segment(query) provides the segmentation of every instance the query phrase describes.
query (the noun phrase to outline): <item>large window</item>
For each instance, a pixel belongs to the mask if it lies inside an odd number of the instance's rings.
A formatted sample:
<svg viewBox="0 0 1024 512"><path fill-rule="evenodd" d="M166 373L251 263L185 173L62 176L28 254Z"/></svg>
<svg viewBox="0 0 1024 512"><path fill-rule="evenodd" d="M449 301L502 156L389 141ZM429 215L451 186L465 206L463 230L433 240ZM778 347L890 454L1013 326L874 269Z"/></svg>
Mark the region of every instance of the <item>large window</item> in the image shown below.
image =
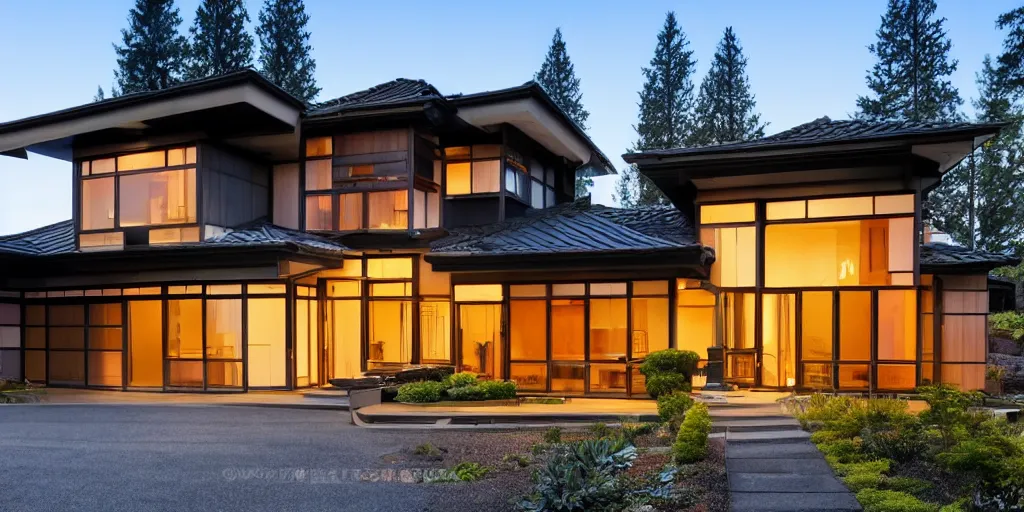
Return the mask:
<svg viewBox="0 0 1024 512"><path fill-rule="evenodd" d="M445 148L446 166L446 195L450 196L500 192L500 179L501 145L476 145L471 146L451 147Z"/></svg>
<svg viewBox="0 0 1024 512"><path fill-rule="evenodd" d="M79 218L80 230L79 245L84 250L120 248L125 244L122 228L131 227L181 225L196 224L197 218L196 172L196 147L190 147L131 154L110 158L80 161L80 201ZM149 243L199 242L198 229L177 230L174 237L164 230L151 230Z"/></svg>
<svg viewBox="0 0 1024 512"><path fill-rule="evenodd" d="M305 169L305 229L310 230L354 231L359 230L395 230L435 228L440 225L440 203L439 199L440 165L431 173L432 150L419 148L430 146L430 142L417 134L417 159L411 164L408 159L408 130L388 130L307 139ZM409 165L417 165L410 198ZM422 173L418 172L421 167L427 169Z"/></svg>
<svg viewBox="0 0 1024 512"><path fill-rule="evenodd" d="M368 279L369 294L368 311L368 345L367 364L370 369L379 367L406 364L412 362L413 340L412 276L413 259L406 257L396 258L374 258L366 260L366 275Z"/></svg>

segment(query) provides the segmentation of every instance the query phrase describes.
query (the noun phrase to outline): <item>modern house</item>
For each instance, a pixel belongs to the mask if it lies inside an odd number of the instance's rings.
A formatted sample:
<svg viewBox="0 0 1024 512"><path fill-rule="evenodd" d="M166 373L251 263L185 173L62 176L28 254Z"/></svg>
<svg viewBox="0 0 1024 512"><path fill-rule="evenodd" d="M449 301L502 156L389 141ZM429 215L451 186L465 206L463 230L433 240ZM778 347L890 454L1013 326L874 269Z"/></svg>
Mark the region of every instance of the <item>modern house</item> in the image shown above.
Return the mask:
<svg viewBox="0 0 1024 512"><path fill-rule="evenodd" d="M626 155L675 205L620 210L573 199L576 172L615 173L609 160L535 83L477 94L447 96L423 81L398 79L309 108L249 70L0 124L0 154L23 158L30 152L69 161L73 174L72 219L0 239L0 376L62 386L136 390L233 390L302 388L384 367L444 362L494 378L515 380L523 393L643 396L643 379L636 366L651 351L677 346L707 356L709 347L724 347L725 381L756 387L900 390L939 380L979 389L984 379L988 271L1017 259L939 244L920 244L922 200L952 165L1000 128L996 125L888 123L819 120L758 141Z"/></svg>

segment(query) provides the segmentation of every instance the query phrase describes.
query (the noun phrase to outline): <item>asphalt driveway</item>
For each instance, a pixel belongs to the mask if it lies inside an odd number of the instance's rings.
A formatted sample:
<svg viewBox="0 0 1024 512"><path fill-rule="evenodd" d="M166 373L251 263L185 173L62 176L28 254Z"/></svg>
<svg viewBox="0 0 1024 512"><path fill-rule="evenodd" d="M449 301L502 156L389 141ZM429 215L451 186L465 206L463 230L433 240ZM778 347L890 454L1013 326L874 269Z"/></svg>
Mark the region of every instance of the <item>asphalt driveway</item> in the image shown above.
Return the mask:
<svg viewBox="0 0 1024 512"><path fill-rule="evenodd" d="M221 406L176 406L100 405L78 406L0 406L0 510L103 510L175 510L313 511L318 510L399 511L450 510L447 504L457 484L433 484L372 481L374 475L389 467L386 455L430 438L428 432L367 430L349 425L345 412Z"/></svg>

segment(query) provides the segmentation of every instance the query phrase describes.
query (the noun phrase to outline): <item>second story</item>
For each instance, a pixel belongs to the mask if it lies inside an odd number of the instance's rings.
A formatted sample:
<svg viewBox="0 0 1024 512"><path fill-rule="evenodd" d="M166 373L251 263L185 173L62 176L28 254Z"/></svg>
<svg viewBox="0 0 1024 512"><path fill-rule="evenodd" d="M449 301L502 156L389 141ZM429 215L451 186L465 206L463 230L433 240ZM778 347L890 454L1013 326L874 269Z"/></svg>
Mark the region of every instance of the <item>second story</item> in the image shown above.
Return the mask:
<svg viewBox="0 0 1024 512"><path fill-rule="evenodd" d="M944 175L970 152L999 131L999 124L834 121L825 117L762 139L711 146L655 151L623 156L656 184L690 220L700 244L714 248L717 258L711 269L710 283L725 289L809 289L911 287L923 285L921 233L929 193L939 185Z"/></svg>
<svg viewBox="0 0 1024 512"><path fill-rule="evenodd" d="M584 170L594 174L614 173L610 163L583 131L562 113L540 87L533 83L497 91L447 97L423 80L399 79L313 106L304 105L251 71L247 70L151 92L128 95L39 116L0 124L0 155L24 158L30 152L65 160L73 171L72 217L77 251L105 251L201 242L259 222L327 235L355 249L421 247L455 227L489 224L524 215L528 211L573 201L575 174Z"/></svg>

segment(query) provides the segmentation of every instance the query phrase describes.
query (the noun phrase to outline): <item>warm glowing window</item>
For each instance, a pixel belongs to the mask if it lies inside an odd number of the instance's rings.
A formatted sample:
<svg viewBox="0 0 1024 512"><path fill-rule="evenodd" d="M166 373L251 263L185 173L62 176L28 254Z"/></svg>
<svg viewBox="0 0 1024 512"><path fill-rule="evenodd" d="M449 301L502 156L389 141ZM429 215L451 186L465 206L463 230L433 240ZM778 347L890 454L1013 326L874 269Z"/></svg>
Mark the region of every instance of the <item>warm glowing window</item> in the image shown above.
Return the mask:
<svg viewBox="0 0 1024 512"><path fill-rule="evenodd" d="M586 285L582 283L577 284L552 284L552 296L581 296L585 294L586 290Z"/></svg>
<svg viewBox="0 0 1024 512"><path fill-rule="evenodd" d="M500 165L501 147L497 145L477 145L471 147L458 147L446 148L445 152L447 160L446 167L447 173L446 194L450 196L457 195L487 193L494 193L500 190L501 169Z"/></svg>
<svg viewBox="0 0 1024 512"><path fill-rule="evenodd" d="M765 286L773 287L846 286L912 284L914 245L913 218L897 218L792 224L772 224L765 227ZM910 274L910 283L904 274Z"/></svg>
<svg viewBox="0 0 1024 512"><path fill-rule="evenodd" d="M176 170L119 176L119 207L120 223L121 227L185 223L196 223L196 182L195 169Z"/></svg>
<svg viewBox="0 0 1024 512"><path fill-rule="evenodd" d="M420 303L420 336L421 358L422 362L451 363L451 306L449 300L428 300Z"/></svg>
<svg viewBox="0 0 1024 512"><path fill-rule="evenodd" d="M368 335L369 339L369 347L368 362L372 368L386 364L410 363L412 355L412 305L410 301L381 300L369 301Z"/></svg>
<svg viewBox="0 0 1024 512"><path fill-rule="evenodd" d="M623 298L609 299L601 299L595 298L590 300L590 358L598 360L624 359L626 355L627 329L627 299Z"/></svg>
<svg viewBox="0 0 1024 512"><path fill-rule="evenodd" d="M332 281L327 286L327 297L360 297L361 281Z"/></svg>
<svg viewBox="0 0 1024 512"><path fill-rule="evenodd" d="M590 294L593 296L603 296L626 295L626 283L592 283L590 286Z"/></svg>
<svg viewBox="0 0 1024 512"><path fill-rule="evenodd" d="M306 230L332 230L332 208L330 195L310 195L306 197Z"/></svg>
<svg viewBox="0 0 1024 512"><path fill-rule="evenodd" d="M713 284L723 287L755 286L756 264L756 229L752 226L747 227L723 228L701 228L701 243L715 249L716 259L712 266L712 273L711 280Z"/></svg>
<svg viewBox="0 0 1024 512"><path fill-rule="evenodd" d="M167 300L167 357L179 359L203 359L202 344L202 299L188 299L186 300Z"/></svg>
<svg viewBox="0 0 1024 512"><path fill-rule="evenodd" d="M873 199L870 195L865 197L853 197L807 200L807 218L839 217L860 216L868 216L873 215Z"/></svg>
<svg viewBox="0 0 1024 512"><path fill-rule="evenodd" d="M124 242L124 234L121 232L115 232L111 233L97 233L83 234L79 235L79 246L82 251L96 250L117 249L123 248Z"/></svg>
<svg viewBox="0 0 1024 512"><path fill-rule="evenodd" d="M547 344L547 303L543 300L512 300L510 304L510 347L512 360L547 360L546 348Z"/></svg>
<svg viewBox="0 0 1024 512"><path fill-rule="evenodd" d="M149 244L152 245L193 242L199 242L199 227L188 227L186 228L168 228L154 229L149 231Z"/></svg>
<svg viewBox="0 0 1024 512"><path fill-rule="evenodd" d="M167 166L164 151L157 151L153 152L139 153L117 157L117 168L118 172L159 168Z"/></svg>
<svg viewBox="0 0 1024 512"><path fill-rule="evenodd" d="M583 299L557 299L551 301L551 348L552 358L556 360L584 360L584 338L585 334L584 303Z"/></svg>
<svg viewBox="0 0 1024 512"><path fill-rule="evenodd" d="M908 194L904 195L876 196L875 199L874 211L875 215L898 214L912 214L915 210L915 198L913 194Z"/></svg>
<svg viewBox="0 0 1024 512"><path fill-rule="evenodd" d="M332 137L318 137L316 138L310 138L306 140L306 149L305 153L307 157L328 156L332 154Z"/></svg>
<svg viewBox="0 0 1024 512"><path fill-rule="evenodd" d="M503 299L502 289L502 285L493 284L487 285L456 285L454 288L454 300L457 302L499 302Z"/></svg>
<svg viewBox="0 0 1024 512"><path fill-rule="evenodd" d="M755 311L755 295L751 293L726 293L721 295L724 301L723 308L723 331L726 348L733 349L754 349L755 325L756 320Z"/></svg>
<svg viewBox="0 0 1024 512"><path fill-rule="evenodd" d="M715 334L715 309L716 299L714 294L708 290L698 289L684 289L677 292L677 348L681 350L691 350L700 355L702 359L707 359L707 348L716 345ZM661 349L656 345L650 349L651 352ZM634 351L635 355L637 341L634 333ZM634 299L635 306L639 299Z"/></svg>
<svg viewBox="0 0 1024 512"><path fill-rule="evenodd" d="M709 205L704 205L700 207L700 220L701 224L735 223L755 222L755 207L754 203L739 203L737 204Z"/></svg>
<svg viewBox="0 0 1024 512"><path fill-rule="evenodd" d="M833 360L833 293L829 291L804 291L802 295L802 358L806 360Z"/></svg>
<svg viewBox="0 0 1024 512"><path fill-rule="evenodd" d="M806 201L802 200L794 201L771 202L766 204L766 216L767 220L802 219L806 217Z"/></svg>
<svg viewBox="0 0 1024 512"><path fill-rule="evenodd" d="M411 296L412 292L412 282L403 282L399 283L370 283L370 296L377 297L394 297Z"/></svg>
<svg viewBox="0 0 1024 512"><path fill-rule="evenodd" d="M248 294L252 295L261 294L259 295L268 294L282 294L286 293L286 286L283 284L250 284L246 286Z"/></svg>
<svg viewBox="0 0 1024 512"><path fill-rule="evenodd" d="M250 298L247 302L248 308L247 345L248 383L249 387L286 387L286 351L285 347L286 331L286 303L284 298ZM284 286L282 285L248 285L251 294L254 286Z"/></svg>
<svg viewBox="0 0 1024 512"><path fill-rule="evenodd" d="M635 281L633 284L633 295L668 295L669 289L669 281Z"/></svg>
<svg viewBox="0 0 1024 512"><path fill-rule="evenodd" d="M81 212L81 230L110 229L114 228L114 177L106 177L106 178L83 180L82 185Z"/></svg>
<svg viewBox="0 0 1024 512"><path fill-rule="evenodd" d="M367 277L371 278L386 279L412 279L412 258L373 258L367 260Z"/></svg>
<svg viewBox="0 0 1024 512"><path fill-rule="evenodd" d="M206 357L212 359L242 359L242 304L241 299L218 299L206 301Z"/></svg>
<svg viewBox="0 0 1024 512"><path fill-rule="evenodd" d="M459 322L459 329L458 338L460 346L460 352L459 369L476 373L482 377L491 379L500 377L502 373L501 324L501 306L497 304L462 304L458 306Z"/></svg>
<svg viewBox="0 0 1024 512"><path fill-rule="evenodd" d="M640 359L652 352L667 349L669 345L669 301L667 297L661 298L631 298L632 333L631 331L632 346L631 359ZM694 332L699 332L702 326L695 326ZM713 314L713 308L709 308L709 313Z"/></svg>
<svg viewBox="0 0 1024 512"><path fill-rule="evenodd" d="M305 190L310 191L329 190L333 187L332 176L332 168L330 159L322 159L318 160L310 160L305 162Z"/></svg>
<svg viewBox="0 0 1024 512"><path fill-rule="evenodd" d="M368 193L367 198L369 209L368 229L407 229L409 225L409 212L408 193L405 189L397 191L377 192Z"/></svg>
<svg viewBox="0 0 1024 512"><path fill-rule="evenodd" d="M540 284L536 285L510 285L510 297L546 297L546 285Z"/></svg>
<svg viewBox="0 0 1024 512"><path fill-rule="evenodd" d="M871 293L866 291L841 291L839 300L840 352L840 359L847 361L869 360L871 356ZM843 375L842 369L839 375L842 381Z"/></svg>
<svg viewBox="0 0 1024 512"><path fill-rule="evenodd" d="M877 359L882 360L917 360L917 292L913 290L879 290L878 295L877 319L878 331L877 335L878 345Z"/></svg>

